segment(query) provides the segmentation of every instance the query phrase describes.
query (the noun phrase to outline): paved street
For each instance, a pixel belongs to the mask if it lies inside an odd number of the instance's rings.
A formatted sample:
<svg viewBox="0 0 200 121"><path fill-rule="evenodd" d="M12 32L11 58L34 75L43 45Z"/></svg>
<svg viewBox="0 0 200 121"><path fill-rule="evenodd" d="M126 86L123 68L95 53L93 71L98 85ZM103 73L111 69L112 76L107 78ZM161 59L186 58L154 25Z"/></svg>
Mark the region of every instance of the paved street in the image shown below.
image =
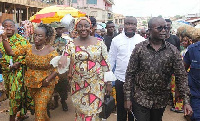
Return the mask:
<svg viewBox="0 0 200 121"><path fill-rule="evenodd" d="M74 110L73 106L71 102L71 100L68 100L67 102L69 107L69 111L65 112L62 111L61 106L61 105L55 110L51 110L51 121L74 121ZM175 113L170 111L169 107L167 107L163 117L163 121L187 121L183 118L183 114ZM8 121L9 119L9 113L7 112L2 112L2 110L7 109L8 109L8 100L7 100L3 102L0 102L1 106L0 107L0 121ZM108 121L116 121L116 114L113 113L107 120ZM31 116L29 112L30 117L25 121L34 121L34 116Z"/></svg>

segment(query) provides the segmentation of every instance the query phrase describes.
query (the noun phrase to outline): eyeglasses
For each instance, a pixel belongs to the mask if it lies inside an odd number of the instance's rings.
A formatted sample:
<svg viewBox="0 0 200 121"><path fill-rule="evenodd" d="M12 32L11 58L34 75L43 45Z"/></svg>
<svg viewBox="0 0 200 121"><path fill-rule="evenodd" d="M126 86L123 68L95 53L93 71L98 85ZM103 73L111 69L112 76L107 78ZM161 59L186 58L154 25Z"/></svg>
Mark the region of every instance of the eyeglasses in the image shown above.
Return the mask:
<svg viewBox="0 0 200 121"><path fill-rule="evenodd" d="M170 27L164 26L160 26L153 29L156 29L161 32L164 28L165 31L169 31Z"/></svg>

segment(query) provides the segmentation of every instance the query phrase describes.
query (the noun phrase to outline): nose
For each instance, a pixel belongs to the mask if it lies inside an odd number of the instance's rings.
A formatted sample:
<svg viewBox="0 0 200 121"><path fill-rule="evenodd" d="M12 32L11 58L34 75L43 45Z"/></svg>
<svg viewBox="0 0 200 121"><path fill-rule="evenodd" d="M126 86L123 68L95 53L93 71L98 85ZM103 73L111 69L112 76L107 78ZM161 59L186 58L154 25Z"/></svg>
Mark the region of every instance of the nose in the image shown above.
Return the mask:
<svg viewBox="0 0 200 121"><path fill-rule="evenodd" d="M167 32L168 30L164 28L162 28L161 32Z"/></svg>

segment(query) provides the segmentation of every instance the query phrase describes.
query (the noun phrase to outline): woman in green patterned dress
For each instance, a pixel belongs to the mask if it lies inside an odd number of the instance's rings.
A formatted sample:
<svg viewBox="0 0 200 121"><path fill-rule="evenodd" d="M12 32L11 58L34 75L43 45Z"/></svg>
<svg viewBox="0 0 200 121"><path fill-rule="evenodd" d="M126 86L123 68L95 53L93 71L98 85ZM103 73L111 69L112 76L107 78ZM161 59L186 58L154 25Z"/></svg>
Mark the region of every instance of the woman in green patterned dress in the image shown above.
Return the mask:
<svg viewBox="0 0 200 121"><path fill-rule="evenodd" d="M0 47L2 54L2 58L0 59L0 63L2 66L3 76L7 93L9 98L10 108L10 113L9 111L10 117L10 121L15 121L16 114L20 111L20 115L22 119L25 115L27 111L27 109L33 109L33 102L29 92L24 84L24 73L26 69L24 58L24 56L20 56L16 57L8 56L5 51L3 45L1 41L0 46ZM14 21L10 20L11 19L6 19L2 24L7 34L8 40L12 48L12 49L17 48L21 45L25 45L28 44L28 41L24 38L18 34L15 34L15 25Z"/></svg>

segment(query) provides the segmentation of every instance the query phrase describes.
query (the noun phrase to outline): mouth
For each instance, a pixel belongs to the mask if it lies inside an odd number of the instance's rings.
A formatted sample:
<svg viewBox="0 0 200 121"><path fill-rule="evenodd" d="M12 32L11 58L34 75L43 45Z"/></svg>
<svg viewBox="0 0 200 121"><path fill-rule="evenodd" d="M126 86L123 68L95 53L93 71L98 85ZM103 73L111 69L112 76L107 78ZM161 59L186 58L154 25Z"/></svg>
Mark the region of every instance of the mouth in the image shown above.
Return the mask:
<svg viewBox="0 0 200 121"><path fill-rule="evenodd" d="M167 34L160 34L159 36L163 38L164 37L165 39L166 35Z"/></svg>
<svg viewBox="0 0 200 121"><path fill-rule="evenodd" d="M40 42L39 41L35 39L34 43L36 44Z"/></svg>
<svg viewBox="0 0 200 121"><path fill-rule="evenodd" d="M13 32L11 31L7 31L6 30L7 34L11 34Z"/></svg>
<svg viewBox="0 0 200 121"><path fill-rule="evenodd" d="M131 29L127 29L127 32L133 32L133 30Z"/></svg>

